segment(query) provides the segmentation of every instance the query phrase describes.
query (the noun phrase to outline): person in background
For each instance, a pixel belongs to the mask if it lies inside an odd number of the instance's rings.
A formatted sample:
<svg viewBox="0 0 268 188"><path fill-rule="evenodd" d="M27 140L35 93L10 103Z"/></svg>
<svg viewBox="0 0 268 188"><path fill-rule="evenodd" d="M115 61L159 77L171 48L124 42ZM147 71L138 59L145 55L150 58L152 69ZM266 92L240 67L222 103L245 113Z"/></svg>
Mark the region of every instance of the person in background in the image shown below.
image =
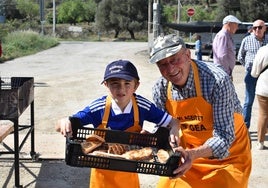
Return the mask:
<svg viewBox="0 0 268 188"><path fill-rule="evenodd" d="M253 31L252 26L248 26L247 29L247 34L246 32L245 37L250 35L250 33L251 35Z"/></svg>
<svg viewBox="0 0 268 188"><path fill-rule="evenodd" d="M251 72L253 61L257 52L261 46L265 46L268 42L268 38L265 34L266 30L265 22L262 20L257 20L253 22L252 30L253 28L253 33L247 37L243 38L238 54L237 58L241 64L245 67L245 76L244 80L245 84L245 96L243 108L243 114L244 118L247 128L250 128L252 108L255 96L255 89L257 80L258 79L251 76Z"/></svg>
<svg viewBox="0 0 268 188"><path fill-rule="evenodd" d="M149 62L157 65L162 77L159 78L153 88L153 99L158 107L168 111L171 115L180 121L180 146L173 150L180 151L182 155L182 164L173 173L177 175L176 178L160 177L158 184L159 188L167 187L172 188L178 187L183 188L213 188L218 187L231 188L236 187L243 188L247 188L252 162L249 135L242 116L242 108L233 84L229 76L220 68L213 63L206 63L202 61L197 61L191 60L191 53L181 38L174 34L163 36L159 36L155 41L150 56Z"/></svg>
<svg viewBox="0 0 268 188"><path fill-rule="evenodd" d="M257 148L261 150L265 148L264 147L265 136L267 132L268 122L268 43L267 45L260 48L257 53L253 62L253 63L251 71L251 76L257 78L256 89L255 93L256 93L257 98L259 106L258 111L259 109L258 118L258 139Z"/></svg>
<svg viewBox="0 0 268 188"><path fill-rule="evenodd" d="M196 34L198 35L196 35L195 47L195 51L196 59L198 60L202 60L202 46L201 35Z"/></svg>
<svg viewBox="0 0 268 188"><path fill-rule="evenodd" d="M178 137L178 121L166 112L156 107L153 103L141 96L136 94L135 93L140 83L138 73L136 68L132 63L127 60L118 60L107 65L104 77L103 83L107 88L110 94L98 98L82 110L71 116L80 120L81 125L86 125L91 124L96 128L117 130L135 132L143 132L142 128L145 120L156 124L156 127L166 127L170 129L170 142L172 147L179 142ZM140 186L137 172L136 173L116 171L92 168L90 178L90 188L139 188ZM65 136L72 131L71 123L68 117L58 120L55 129Z"/></svg>
<svg viewBox="0 0 268 188"><path fill-rule="evenodd" d="M222 22L223 24L222 28L216 35L213 41L213 46L212 44L213 52L213 59L214 63L223 68L228 75L232 78L232 74L234 67L236 63L236 54L235 45L232 38L232 35L235 34L238 28L238 24L239 24L243 23L233 15L229 15L224 18Z"/></svg>

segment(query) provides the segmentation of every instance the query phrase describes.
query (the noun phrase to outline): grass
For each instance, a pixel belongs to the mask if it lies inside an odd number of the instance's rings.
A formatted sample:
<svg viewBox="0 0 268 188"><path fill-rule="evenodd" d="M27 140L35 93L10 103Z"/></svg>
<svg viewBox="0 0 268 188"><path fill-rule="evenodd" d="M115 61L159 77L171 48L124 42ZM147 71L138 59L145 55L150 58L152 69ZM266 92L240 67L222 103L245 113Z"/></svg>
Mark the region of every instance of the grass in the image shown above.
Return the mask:
<svg viewBox="0 0 268 188"><path fill-rule="evenodd" d="M29 30L25 31L16 31L12 32L5 36L2 40L2 45L3 53L1 58L0 56L0 63L2 63L5 61L10 60L15 58L29 55L34 54L40 51L48 49L55 46L59 44L59 42L57 38L48 36L40 35L39 33Z"/></svg>
<svg viewBox="0 0 268 188"><path fill-rule="evenodd" d="M113 32L102 33L99 35L95 33L91 33L87 35L83 35L76 37L67 35L62 38L53 37L49 35L42 35L37 32L30 30L23 30L25 31L19 30L21 31L15 31L10 33L6 35L2 39L2 45L3 53L1 58L0 56L0 63L16 58L34 54L41 51L48 49L57 45L63 40L72 41L112 41L116 42L125 41L129 42L136 41L134 42L141 41L139 42L147 41L147 31L139 32L135 33L136 40L131 39L128 32L122 32L119 34L119 38L115 39Z"/></svg>

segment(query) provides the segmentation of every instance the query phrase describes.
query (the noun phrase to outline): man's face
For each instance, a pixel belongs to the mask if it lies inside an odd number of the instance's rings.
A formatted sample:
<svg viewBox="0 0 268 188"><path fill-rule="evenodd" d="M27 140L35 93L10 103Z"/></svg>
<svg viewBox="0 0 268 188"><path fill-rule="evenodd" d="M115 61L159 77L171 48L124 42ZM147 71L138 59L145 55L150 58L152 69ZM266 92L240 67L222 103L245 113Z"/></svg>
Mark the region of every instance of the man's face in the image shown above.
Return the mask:
<svg viewBox="0 0 268 188"><path fill-rule="evenodd" d="M232 22L228 25L230 25L230 32L233 34L235 34L238 28L238 24L236 23L232 23Z"/></svg>
<svg viewBox="0 0 268 188"><path fill-rule="evenodd" d="M190 70L190 60L191 62L190 50L188 49L182 49L176 54L162 60L157 63L157 65L163 77L174 84L178 86L183 87L186 83Z"/></svg>
<svg viewBox="0 0 268 188"><path fill-rule="evenodd" d="M252 27L254 35L259 39L262 39L265 33L266 29L265 23L261 20L258 20L253 23L253 27Z"/></svg>

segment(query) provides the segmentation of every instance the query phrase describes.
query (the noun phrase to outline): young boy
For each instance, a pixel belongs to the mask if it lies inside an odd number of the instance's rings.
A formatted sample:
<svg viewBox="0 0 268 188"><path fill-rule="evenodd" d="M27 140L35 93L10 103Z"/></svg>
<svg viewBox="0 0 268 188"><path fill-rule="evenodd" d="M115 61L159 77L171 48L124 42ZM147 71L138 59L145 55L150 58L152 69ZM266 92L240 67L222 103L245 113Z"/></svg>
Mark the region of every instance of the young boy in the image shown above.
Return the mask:
<svg viewBox="0 0 268 188"><path fill-rule="evenodd" d="M170 129L170 142L179 144L178 141L178 124L177 120L172 118L168 113L161 110L148 100L141 96L136 94L135 93L139 85L139 76L136 67L130 62L126 60L118 60L107 65L104 77L103 84L109 89L109 95L101 97L92 102L89 106L85 107L84 110L80 111L73 115L73 117L79 118L82 125L92 124L96 128L105 128L114 130L118 130L134 132L143 132L142 127L145 120L151 122L155 123L157 127L166 127ZM91 188L138 188L140 187L137 173L123 172L91 168L90 185ZM68 133L72 131L70 122L68 118L60 119L55 129L60 132L65 136Z"/></svg>

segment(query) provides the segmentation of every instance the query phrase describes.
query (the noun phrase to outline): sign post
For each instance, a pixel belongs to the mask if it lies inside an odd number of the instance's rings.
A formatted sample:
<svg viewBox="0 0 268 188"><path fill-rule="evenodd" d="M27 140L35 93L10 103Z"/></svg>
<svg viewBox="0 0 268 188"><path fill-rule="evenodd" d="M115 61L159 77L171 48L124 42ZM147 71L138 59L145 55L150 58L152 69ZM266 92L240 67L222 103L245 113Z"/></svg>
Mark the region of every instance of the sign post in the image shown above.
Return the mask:
<svg viewBox="0 0 268 188"><path fill-rule="evenodd" d="M193 8L188 8L187 10L187 14L190 18L190 23L192 21L192 17L195 13L195 9ZM190 32L190 38L189 36L190 39L190 43L191 41L191 34Z"/></svg>
<svg viewBox="0 0 268 188"><path fill-rule="evenodd" d="M187 14L190 18L191 20L191 18L195 13L195 12L194 8L190 8L187 10Z"/></svg>

